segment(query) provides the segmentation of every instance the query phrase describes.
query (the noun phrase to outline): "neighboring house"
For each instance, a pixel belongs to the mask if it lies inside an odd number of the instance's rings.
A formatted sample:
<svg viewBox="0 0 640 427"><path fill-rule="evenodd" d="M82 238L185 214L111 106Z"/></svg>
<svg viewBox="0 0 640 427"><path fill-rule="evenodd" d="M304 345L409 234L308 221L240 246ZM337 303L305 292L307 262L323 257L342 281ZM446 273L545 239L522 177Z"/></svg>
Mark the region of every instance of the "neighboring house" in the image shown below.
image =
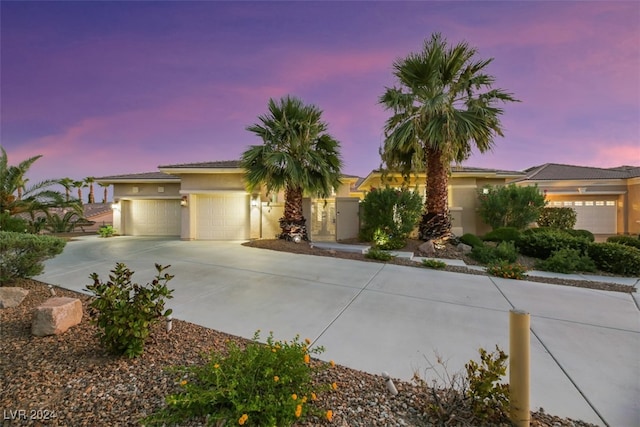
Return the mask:
<svg viewBox="0 0 640 427"><path fill-rule="evenodd" d="M79 219L75 214L71 221L76 223L72 232L97 232L100 227L104 225L111 225L113 222L113 212L112 205L107 203L95 203L91 204L82 204L84 219ZM50 208L48 211L50 215L56 215L60 218L64 218L65 215L72 210L69 208ZM37 212L34 217L43 221L46 217L45 213L41 212ZM27 221L31 220L30 214L25 213L17 215Z"/></svg>
<svg viewBox="0 0 640 427"><path fill-rule="evenodd" d="M576 229L586 229L597 235L630 234L640 234L640 166L622 166L609 169L548 163L543 165L530 168L524 171L526 177L513 181L518 185L523 186L536 184L545 194L549 207L571 207L577 212Z"/></svg>
<svg viewBox="0 0 640 427"><path fill-rule="evenodd" d="M284 213L284 194L248 193L244 184L243 173L238 161L218 161L160 166L158 172L111 176L97 178L96 182L113 184L114 190L113 226L120 235L173 236L186 240L244 240L260 238L274 238L280 231L278 221ZM640 167L627 167L608 169L586 168L557 165L543 165L523 172L456 166L452 167L449 183L449 205L453 220L453 232L457 235L471 233L482 235L491 229L477 215L479 206L478 193L486 185L494 186L514 182L518 185L538 185L546 194L551 206L571 204L578 212L578 228L592 229L596 234L637 233L640 226ZM323 199L304 198L303 210L311 240L343 240L357 237L359 229L359 202L369 190L386 185L401 187L403 178L398 174L388 174L383 178L382 171L373 171L365 178L349 175L342 175L342 185L331 198ZM409 176L408 186L424 194L425 174ZM569 170L581 172L576 175L569 174Z"/></svg>

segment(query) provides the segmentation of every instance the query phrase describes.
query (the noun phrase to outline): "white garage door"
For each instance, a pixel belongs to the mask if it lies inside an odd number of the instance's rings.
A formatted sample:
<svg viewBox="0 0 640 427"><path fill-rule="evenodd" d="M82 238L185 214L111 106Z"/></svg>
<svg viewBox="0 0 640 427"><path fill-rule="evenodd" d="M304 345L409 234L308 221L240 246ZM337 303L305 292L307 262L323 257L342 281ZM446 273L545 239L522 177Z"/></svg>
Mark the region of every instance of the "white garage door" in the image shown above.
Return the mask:
<svg viewBox="0 0 640 427"><path fill-rule="evenodd" d="M617 216L616 201L610 200L587 200L583 201L573 201L555 202L554 206L572 207L575 210L577 218L575 229L583 229L588 230L595 234L616 234L617 230Z"/></svg>
<svg viewBox="0 0 640 427"><path fill-rule="evenodd" d="M181 209L179 200L131 200L125 216L125 234L137 236L180 236L181 232Z"/></svg>
<svg viewBox="0 0 640 427"><path fill-rule="evenodd" d="M237 194L232 195L198 195L196 203L196 239L201 240L245 240L249 238L250 231L249 214L249 195Z"/></svg>

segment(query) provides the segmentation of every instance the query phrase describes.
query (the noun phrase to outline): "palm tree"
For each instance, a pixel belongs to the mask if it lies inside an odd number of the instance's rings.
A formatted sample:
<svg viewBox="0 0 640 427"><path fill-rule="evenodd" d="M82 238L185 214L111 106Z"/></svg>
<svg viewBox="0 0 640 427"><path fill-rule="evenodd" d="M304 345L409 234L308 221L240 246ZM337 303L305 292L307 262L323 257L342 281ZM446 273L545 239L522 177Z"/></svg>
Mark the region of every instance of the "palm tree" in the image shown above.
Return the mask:
<svg viewBox="0 0 640 427"><path fill-rule="evenodd" d="M495 78L483 71L494 59L480 60L475 58L477 51L464 42L451 47L441 35L436 33L426 42L421 52L409 54L406 58L395 61L392 68L401 87L387 88L379 102L393 114L385 123L385 141L380 151L382 159L388 169L401 171L406 179L411 173L426 172L426 191L425 212L419 225L419 235L422 240L445 238L451 235L451 225L448 208L448 193L447 188L451 162L460 163L469 158L473 145L482 153L492 149L495 135L504 136L499 118L504 111L495 105L499 102L516 102L512 95L500 89L492 89Z"/></svg>
<svg viewBox="0 0 640 427"><path fill-rule="evenodd" d="M247 130L262 138L263 144L252 146L242 154L241 165L246 170L244 178L249 191L254 191L264 185L267 192L285 190L285 204L284 215L279 222L282 230L280 238L291 239L294 233L301 233L304 240L308 238L302 210L302 202L304 191L316 197L326 198L339 186L342 163L339 152L340 143L327 133L327 124L321 120L322 111L314 105L304 105L300 99L287 96L277 101L270 99L268 105L269 114L259 116L260 123L249 126Z"/></svg>
<svg viewBox="0 0 640 427"><path fill-rule="evenodd" d="M56 191L50 190L49 187L57 183L55 180L46 180L27 187L26 184L29 181L26 175L29 169L42 155L34 156L19 163L17 166L8 164L8 157L4 148L0 147L0 212L7 212L10 217L22 213L29 213L33 221L35 218L35 212L45 212L52 207L65 206L66 204L62 194Z"/></svg>
<svg viewBox="0 0 640 427"><path fill-rule="evenodd" d="M85 186L89 186L89 190L88 203L91 204L95 203L94 188L95 177L86 177L84 180Z"/></svg>
<svg viewBox="0 0 640 427"><path fill-rule="evenodd" d="M58 183L64 187L65 191L66 201L68 202L70 199L70 193L71 189L74 185L74 180L68 177L64 178L60 179L59 178Z"/></svg>
<svg viewBox="0 0 640 427"><path fill-rule="evenodd" d="M102 187L103 187L103 198L102 203L107 203L108 193L108 188L109 188L111 184L110 183L98 182L98 185Z"/></svg>
<svg viewBox="0 0 640 427"><path fill-rule="evenodd" d="M82 188L85 188L86 186L85 182L82 180L76 180L78 181L73 181L73 185L72 186L77 189L77 193L79 202L81 204L83 204L82 193Z"/></svg>

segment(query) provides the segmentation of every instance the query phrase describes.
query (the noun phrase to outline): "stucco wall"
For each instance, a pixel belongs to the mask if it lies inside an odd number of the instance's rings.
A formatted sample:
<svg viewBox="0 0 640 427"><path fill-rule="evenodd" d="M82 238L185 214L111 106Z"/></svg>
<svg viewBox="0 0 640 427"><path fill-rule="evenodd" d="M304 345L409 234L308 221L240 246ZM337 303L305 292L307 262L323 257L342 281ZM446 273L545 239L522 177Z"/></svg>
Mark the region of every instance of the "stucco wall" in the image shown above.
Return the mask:
<svg viewBox="0 0 640 427"><path fill-rule="evenodd" d="M245 191L246 189L242 177L244 176L240 173L230 173L228 174L186 174L181 176L182 182L182 190L186 191L203 190L207 191L216 190L230 190Z"/></svg>
<svg viewBox="0 0 640 427"><path fill-rule="evenodd" d="M162 198L180 198L180 183L117 183L113 185L114 189L114 200L121 198L151 198L155 197Z"/></svg>
<svg viewBox="0 0 640 427"><path fill-rule="evenodd" d="M628 232L631 234L640 234L640 177L629 180L628 193L628 204L627 208L628 216Z"/></svg>

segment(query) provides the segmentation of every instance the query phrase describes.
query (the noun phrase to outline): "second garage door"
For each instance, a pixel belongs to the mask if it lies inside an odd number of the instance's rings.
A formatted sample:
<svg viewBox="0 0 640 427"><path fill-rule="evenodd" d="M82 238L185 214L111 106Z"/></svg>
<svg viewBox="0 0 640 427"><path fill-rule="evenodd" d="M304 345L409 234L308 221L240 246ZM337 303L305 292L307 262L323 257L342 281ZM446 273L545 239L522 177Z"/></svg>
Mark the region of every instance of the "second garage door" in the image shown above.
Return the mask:
<svg viewBox="0 0 640 427"><path fill-rule="evenodd" d="M196 240L247 240L250 234L249 211L249 195L239 194L231 195L197 195L196 220Z"/></svg>
<svg viewBox="0 0 640 427"><path fill-rule="evenodd" d="M181 226L181 221L180 200L131 200L125 215L125 234L137 236L180 236Z"/></svg>

